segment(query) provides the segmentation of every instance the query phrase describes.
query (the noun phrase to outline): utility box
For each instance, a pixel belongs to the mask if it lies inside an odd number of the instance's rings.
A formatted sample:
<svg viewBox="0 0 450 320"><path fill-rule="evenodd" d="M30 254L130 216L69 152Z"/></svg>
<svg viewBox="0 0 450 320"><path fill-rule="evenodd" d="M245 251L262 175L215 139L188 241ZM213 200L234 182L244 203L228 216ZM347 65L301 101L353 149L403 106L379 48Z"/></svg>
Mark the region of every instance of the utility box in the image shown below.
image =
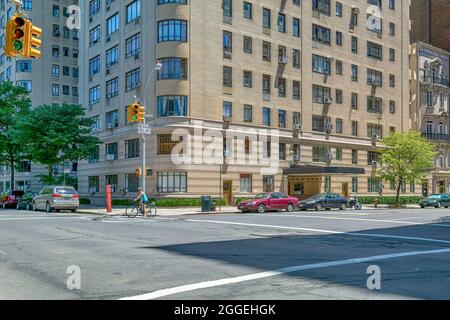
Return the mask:
<svg viewBox="0 0 450 320"><path fill-rule="evenodd" d="M201 206L202 212L209 212L216 211L216 205L215 203L210 196L202 196L201 199Z"/></svg>

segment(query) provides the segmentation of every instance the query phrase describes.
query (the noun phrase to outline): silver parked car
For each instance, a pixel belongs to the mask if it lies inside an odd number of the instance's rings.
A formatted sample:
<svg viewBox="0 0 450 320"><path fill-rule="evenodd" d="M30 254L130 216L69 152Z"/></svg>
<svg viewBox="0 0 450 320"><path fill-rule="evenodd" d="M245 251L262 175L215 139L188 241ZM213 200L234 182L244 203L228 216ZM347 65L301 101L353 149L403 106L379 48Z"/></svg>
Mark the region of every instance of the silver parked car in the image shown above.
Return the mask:
<svg viewBox="0 0 450 320"><path fill-rule="evenodd" d="M79 206L79 195L76 190L72 187L62 186L48 186L50 187L45 187L33 198L32 205L33 211L41 210L45 210L47 212L51 212L54 210L58 211L63 210L70 210L75 213Z"/></svg>

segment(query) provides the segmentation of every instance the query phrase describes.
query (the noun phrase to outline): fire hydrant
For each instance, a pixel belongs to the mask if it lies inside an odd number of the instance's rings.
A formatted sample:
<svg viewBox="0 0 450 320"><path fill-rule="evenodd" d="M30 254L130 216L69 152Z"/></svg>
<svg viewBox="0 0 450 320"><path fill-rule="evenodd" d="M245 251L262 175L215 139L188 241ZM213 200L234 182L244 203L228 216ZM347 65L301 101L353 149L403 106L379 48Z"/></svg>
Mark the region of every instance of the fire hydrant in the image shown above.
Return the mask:
<svg viewBox="0 0 450 320"><path fill-rule="evenodd" d="M374 207L377 208L379 203L379 199L377 198L376 197L373 201Z"/></svg>

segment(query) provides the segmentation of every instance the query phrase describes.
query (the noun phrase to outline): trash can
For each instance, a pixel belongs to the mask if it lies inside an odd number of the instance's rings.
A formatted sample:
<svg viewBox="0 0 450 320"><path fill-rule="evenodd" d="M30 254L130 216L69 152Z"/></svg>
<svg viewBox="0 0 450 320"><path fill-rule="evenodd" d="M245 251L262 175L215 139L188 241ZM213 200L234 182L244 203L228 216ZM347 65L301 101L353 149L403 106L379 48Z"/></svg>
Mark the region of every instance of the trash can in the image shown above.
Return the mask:
<svg viewBox="0 0 450 320"><path fill-rule="evenodd" d="M212 208L212 201L210 196L202 196L201 199L201 208L202 212L210 212Z"/></svg>

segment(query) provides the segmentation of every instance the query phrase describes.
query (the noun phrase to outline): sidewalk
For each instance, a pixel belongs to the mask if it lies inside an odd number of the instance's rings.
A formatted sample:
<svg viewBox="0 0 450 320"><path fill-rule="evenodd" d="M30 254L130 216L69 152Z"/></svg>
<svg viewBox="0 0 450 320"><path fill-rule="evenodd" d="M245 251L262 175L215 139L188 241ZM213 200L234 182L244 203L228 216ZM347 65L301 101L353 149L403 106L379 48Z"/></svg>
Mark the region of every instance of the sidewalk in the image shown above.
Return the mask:
<svg viewBox="0 0 450 320"><path fill-rule="evenodd" d="M215 212L202 212L200 208L196 207L172 208L158 208L156 213L160 216L175 216L186 215L209 214L235 214L241 212L235 207L222 207L222 211L219 211L219 206ZM120 216L125 215L126 207L117 207L113 208L113 212L110 214L107 213L105 207L91 206L84 205L79 208L78 211L79 214L89 214L111 216ZM388 210L386 209L399 210L395 208L391 208L387 205L378 205L378 208L375 208L374 205L363 205L363 210ZM398 209L420 209L419 205L408 205Z"/></svg>
<svg viewBox="0 0 450 320"><path fill-rule="evenodd" d="M186 207L182 208L157 208L157 214L160 216L173 216L188 215L205 214L236 213L241 212L237 210L236 207L222 207L222 211L219 211L219 207L217 207L217 211L213 212L202 212L201 208L195 207ZM102 207L84 205L79 207L78 212L80 214L93 214L97 215L118 216L126 215L125 214L126 207L114 207L111 214L106 213L106 208Z"/></svg>

